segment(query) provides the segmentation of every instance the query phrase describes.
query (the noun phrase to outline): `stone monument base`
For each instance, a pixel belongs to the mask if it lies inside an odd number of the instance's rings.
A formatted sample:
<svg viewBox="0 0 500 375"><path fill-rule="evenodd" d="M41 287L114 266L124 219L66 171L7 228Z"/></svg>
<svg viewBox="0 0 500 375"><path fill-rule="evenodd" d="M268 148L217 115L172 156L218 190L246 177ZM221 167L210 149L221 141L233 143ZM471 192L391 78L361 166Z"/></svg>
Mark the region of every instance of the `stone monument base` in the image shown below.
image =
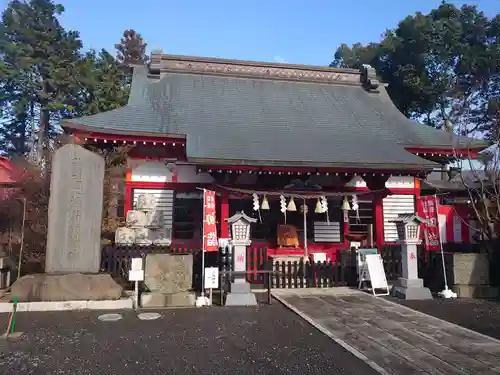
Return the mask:
<svg viewBox="0 0 500 375"><path fill-rule="evenodd" d="M195 305L195 301L196 297L194 292L182 292L169 294L165 294L156 292L146 292L141 294L140 301L140 306L144 308L150 308L173 307L191 307Z"/></svg>
<svg viewBox="0 0 500 375"><path fill-rule="evenodd" d="M431 292L428 288L424 287L422 279L406 279L400 277L392 288L391 291L391 296L407 300L422 300L433 299Z"/></svg>
<svg viewBox="0 0 500 375"><path fill-rule="evenodd" d="M224 306L257 306L257 301L255 295L251 292L250 288L250 284L245 281L240 281L236 280L235 282L230 284L230 290L226 297Z"/></svg>
<svg viewBox="0 0 500 375"><path fill-rule="evenodd" d="M36 274L24 276L14 282L11 287L11 296L17 296L20 302L61 301L110 300L117 300L121 298L123 294L123 288L113 280L109 274L86 274L77 273L60 275L48 274Z"/></svg>
<svg viewBox="0 0 500 375"><path fill-rule="evenodd" d="M496 286L484 285L454 285L451 287L452 291L456 293L458 298L469 298L488 299L492 299L500 297L500 288Z"/></svg>

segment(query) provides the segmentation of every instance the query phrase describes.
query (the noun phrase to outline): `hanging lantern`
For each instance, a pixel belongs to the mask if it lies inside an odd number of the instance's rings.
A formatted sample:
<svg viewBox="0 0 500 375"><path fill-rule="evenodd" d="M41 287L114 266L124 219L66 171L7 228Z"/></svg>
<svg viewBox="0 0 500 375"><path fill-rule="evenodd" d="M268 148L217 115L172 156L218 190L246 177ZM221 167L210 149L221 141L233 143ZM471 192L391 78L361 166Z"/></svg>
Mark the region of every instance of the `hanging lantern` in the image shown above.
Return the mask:
<svg viewBox="0 0 500 375"><path fill-rule="evenodd" d="M320 199L317 199L317 202L315 208L315 213L323 213L323 209L321 204Z"/></svg>
<svg viewBox="0 0 500 375"><path fill-rule="evenodd" d="M351 210L350 209L350 207L347 196L345 196L343 202L342 206L342 210L347 211Z"/></svg>
<svg viewBox="0 0 500 375"><path fill-rule="evenodd" d="M296 206L294 200L294 199L295 198L291 197L289 202L287 208L288 211L293 212L297 211Z"/></svg>
<svg viewBox="0 0 500 375"><path fill-rule="evenodd" d="M266 196L267 195L264 195L261 205L261 209L264 210L270 210L270 208L268 200Z"/></svg>

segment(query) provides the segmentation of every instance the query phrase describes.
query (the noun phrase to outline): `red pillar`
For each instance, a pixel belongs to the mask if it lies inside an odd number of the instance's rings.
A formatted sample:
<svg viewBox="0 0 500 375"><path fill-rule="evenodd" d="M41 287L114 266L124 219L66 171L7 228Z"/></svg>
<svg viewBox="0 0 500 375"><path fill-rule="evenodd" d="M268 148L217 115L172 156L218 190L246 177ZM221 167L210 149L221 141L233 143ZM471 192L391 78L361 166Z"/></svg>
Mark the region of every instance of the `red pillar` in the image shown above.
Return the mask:
<svg viewBox="0 0 500 375"><path fill-rule="evenodd" d="M343 222L344 243L344 245L346 248L349 244L347 237L349 233L349 224L348 213L342 210Z"/></svg>
<svg viewBox="0 0 500 375"><path fill-rule="evenodd" d="M374 208L375 230L375 243L380 250L384 243L384 227L383 204L383 200L384 194L375 194L374 199Z"/></svg>
<svg viewBox="0 0 500 375"><path fill-rule="evenodd" d="M126 181L125 186L124 212L125 218L128 212L128 211L132 210L133 197L132 196L132 188L129 182L127 182Z"/></svg>
<svg viewBox="0 0 500 375"><path fill-rule="evenodd" d="M126 214L127 216L128 211L132 210L133 201L132 192L131 182L132 180L132 168L127 168L126 176L125 181L125 186L124 207L124 214L126 218Z"/></svg>
<svg viewBox="0 0 500 375"><path fill-rule="evenodd" d="M226 219L230 218L229 217L229 200L228 193L226 192L222 192L221 195L221 233L221 238L229 238L229 225Z"/></svg>

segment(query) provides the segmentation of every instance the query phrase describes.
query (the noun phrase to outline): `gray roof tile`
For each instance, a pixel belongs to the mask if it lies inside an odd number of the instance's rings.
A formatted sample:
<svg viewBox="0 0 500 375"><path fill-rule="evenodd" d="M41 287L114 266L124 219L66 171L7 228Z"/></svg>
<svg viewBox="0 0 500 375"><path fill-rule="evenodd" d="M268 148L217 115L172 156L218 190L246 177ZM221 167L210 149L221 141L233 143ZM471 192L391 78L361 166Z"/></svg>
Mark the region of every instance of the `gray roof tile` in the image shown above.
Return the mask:
<svg viewBox="0 0 500 375"><path fill-rule="evenodd" d="M179 73L167 73L160 79L148 78L146 69L135 69L133 83L133 89L127 106L116 110L71 120L72 123L107 131L162 134L182 134L187 136L187 154L189 158L200 159L238 160L242 163L263 162L327 165L358 165L367 168L395 168L399 166L430 167L435 165L406 151L402 145L425 145L429 146L450 145L449 136L441 131L429 128L409 120L396 109L383 89L378 93L369 93L360 86L346 86L331 84L318 84Z"/></svg>

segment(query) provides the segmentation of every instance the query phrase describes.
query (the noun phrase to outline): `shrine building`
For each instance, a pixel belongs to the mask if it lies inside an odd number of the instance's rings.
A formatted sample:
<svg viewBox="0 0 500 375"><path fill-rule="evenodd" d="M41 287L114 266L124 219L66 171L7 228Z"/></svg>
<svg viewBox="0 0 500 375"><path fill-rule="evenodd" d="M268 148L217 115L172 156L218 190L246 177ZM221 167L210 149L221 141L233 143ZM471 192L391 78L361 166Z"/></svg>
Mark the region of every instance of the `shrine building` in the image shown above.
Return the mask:
<svg viewBox="0 0 500 375"><path fill-rule="evenodd" d="M420 180L455 158L473 158L489 144L461 137L420 124L405 117L395 106L371 66L364 66L361 70L169 55L153 51L149 67L135 67L129 101L124 107L90 116L65 120L62 127L80 142L103 147L120 144L132 145L124 191L124 212L131 210L138 195L145 192L155 193L160 207L164 212L165 226L170 227L173 243L199 248L201 243L203 210L201 196L203 187L217 192L217 223L220 238L229 238L227 218L240 211L259 220L251 226L252 246L262 246L277 254L301 254L305 249L311 254L322 252L331 255L354 241L379 247L397 241L396 225L390 222L400 213L415 212L416 200L420 194ZM278 245L278 227L286 224L292 241Z"/></svg>

